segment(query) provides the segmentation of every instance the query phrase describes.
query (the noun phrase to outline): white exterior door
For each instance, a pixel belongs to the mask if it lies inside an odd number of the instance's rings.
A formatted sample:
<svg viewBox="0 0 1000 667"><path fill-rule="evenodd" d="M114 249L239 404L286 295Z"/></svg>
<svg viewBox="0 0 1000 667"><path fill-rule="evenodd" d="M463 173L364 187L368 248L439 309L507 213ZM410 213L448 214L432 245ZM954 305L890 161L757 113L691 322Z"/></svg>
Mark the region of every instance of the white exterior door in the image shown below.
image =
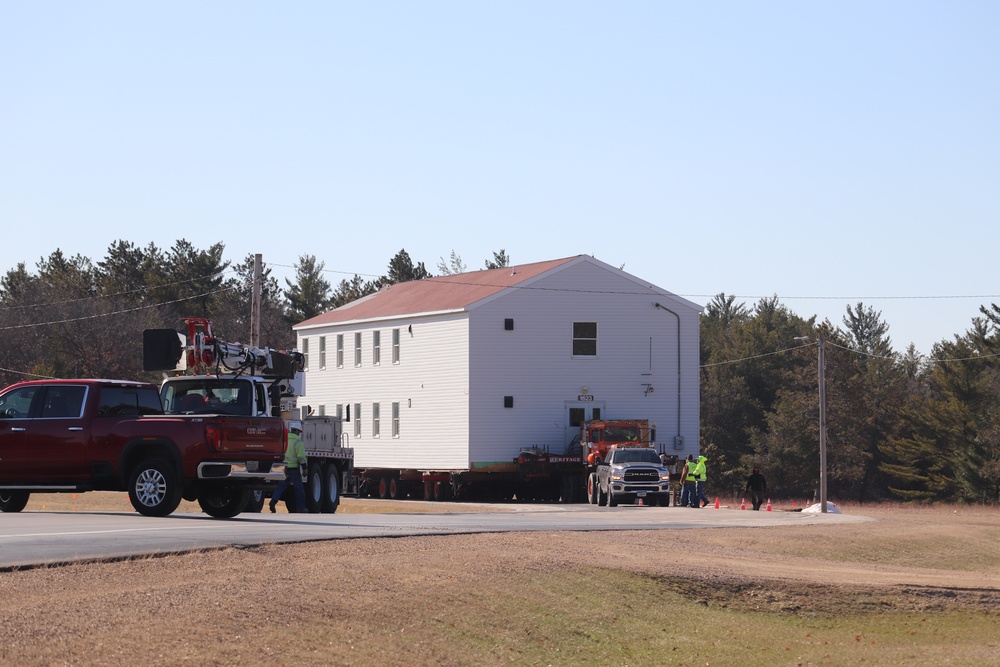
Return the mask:
<svg viewBox="0 0 1000 667"><path fill-rule="evenodd" d="M564 441L567 446L571 445L575 437L580 435L580 426L582 422L597 419L602 419L605 413L605 401L566 401L565 406L565 417L564 421L565 429ZM574 448L574 453L578 453Z"/></svg>

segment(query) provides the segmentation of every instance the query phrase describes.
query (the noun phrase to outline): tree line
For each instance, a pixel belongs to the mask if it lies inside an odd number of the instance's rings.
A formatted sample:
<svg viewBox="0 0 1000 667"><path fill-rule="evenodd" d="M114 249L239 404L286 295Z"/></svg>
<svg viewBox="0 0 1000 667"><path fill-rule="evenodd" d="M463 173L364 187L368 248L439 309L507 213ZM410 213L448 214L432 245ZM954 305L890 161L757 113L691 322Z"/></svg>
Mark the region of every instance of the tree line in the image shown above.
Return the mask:
<svg viewBox="0 0 1000 667"><path fill-rule="evenodd" d="M818 483L819 441L817 337L822 334L826 342L827 478L829 498L864 502L877 500L999 502L1000 491L1000 307L984 305L967 332L936 344L928 358L918 354L912 345L903 353L894 352L882 315L861 303L848 308L840 325L800 317L771 297L749 307L722 293L707 305L701 321L701 447L711 463L710 485L721 495L739 495L749 470L756 465L766 473L773 497L814 497ZM236 264L224 259L222 242L200 250L182 238L168 249L116 240L99 262L57 250L39 261L31 272L23 262L0 278L0 381L4 385L34 377L95 377L158 380L141 369L141 332L148 328L179 328L183 316L209 317L217 336L230 341L249 341L253 255ZM283 350L295 345L291 325L376 291L383 286L433 275L403 249L390 259L385 275L365 278L356 274L332 285L324 264L309 254L297 258L293 278L280 285L265 263L261 283L261 344ZM435 266L441 276L469 270L454 251ZM502 249L484 262L485 269L510 266L510 257Z"/></svg>
<svg viewBox="0 0 1000 667"><path fill-rule="evenodd" d="M749 471L756 465L766 473L770 493L777 497L815 498L819 480L818 339L824 336L827 425L827 497L862 502L890 499L919 502L950 501L993 503L1000 501L1000 308L995 304L981 307L969 330L950 341L936 342L928 358L918 354L912 345L903 353L893 352L887 324L876 311L862 303L848 307L840 325L801 318L771 297L748 307L721 293L706 306L701 325L701 371L702 449L713 463L713 480L719 493L740 496Z"/></svg>

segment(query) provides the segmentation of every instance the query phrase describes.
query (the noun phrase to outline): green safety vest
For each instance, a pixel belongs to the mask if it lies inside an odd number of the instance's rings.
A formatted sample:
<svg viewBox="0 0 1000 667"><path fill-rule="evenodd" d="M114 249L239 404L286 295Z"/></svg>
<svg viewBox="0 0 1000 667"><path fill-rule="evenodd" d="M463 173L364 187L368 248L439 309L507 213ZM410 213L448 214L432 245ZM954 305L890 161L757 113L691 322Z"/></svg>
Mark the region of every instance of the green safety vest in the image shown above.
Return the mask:
<svg viewBox="0 0 1000 667"><path fill-rule="evenodd" d="M687 474L685 477L685 481L693 482L697 480L696 473L696 464L693 460L687 463Z"/></svg>
<svg viewBox="0 0 1000 667"><path fill-rule="evenodd" d="M293 432L289 432L288 439L288 444L284 461L287 468L298 468L301 464L305 464L307 460L303 443L300 436Z"/></svg>
<svg viewBox="0 0 1000 667"><path fill-rule="evenodd" d="M694 469L694 474L698 482L699 481L706 481L707 477L706 474L707 468L706 464L707 460L705 457L700 457Z"/></svg>

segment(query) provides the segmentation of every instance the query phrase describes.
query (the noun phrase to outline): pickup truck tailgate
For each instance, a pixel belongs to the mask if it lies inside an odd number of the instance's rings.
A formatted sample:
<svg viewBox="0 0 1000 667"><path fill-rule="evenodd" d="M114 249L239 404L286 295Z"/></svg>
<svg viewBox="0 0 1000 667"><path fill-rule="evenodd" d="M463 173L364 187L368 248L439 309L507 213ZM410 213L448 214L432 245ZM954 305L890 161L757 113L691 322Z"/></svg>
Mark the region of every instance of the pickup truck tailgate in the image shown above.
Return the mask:
<svg viewBox="0 0 1000 667"><path fill-rule="evenodd" d="M206 438L211 449L221 453L252 453L283 454L285 447L285 432L283 420L277 419L261 419L249 417L220 417L218 418L206 418Z"/></svg>

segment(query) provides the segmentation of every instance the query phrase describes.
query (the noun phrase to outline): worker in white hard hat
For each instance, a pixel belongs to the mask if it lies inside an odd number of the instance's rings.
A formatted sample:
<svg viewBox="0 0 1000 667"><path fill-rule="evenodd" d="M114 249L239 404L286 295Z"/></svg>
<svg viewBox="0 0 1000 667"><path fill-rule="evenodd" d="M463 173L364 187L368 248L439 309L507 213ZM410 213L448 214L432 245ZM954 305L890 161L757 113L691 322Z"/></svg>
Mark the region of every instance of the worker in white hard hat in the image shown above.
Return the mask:
<svg viewBox="0 0 1000 667"><path fill-rule="evenodd" d="M303 479L306 473L307 461L303 442L301 438L302 424L298 421L289 422L288 437L285 458L285 479L281 481L275 490L269 503L271 513L276 513L276 505L288 487L292 486L295 496L294 506L290 505L290 512L306 512L305 493Z"/></svg>

